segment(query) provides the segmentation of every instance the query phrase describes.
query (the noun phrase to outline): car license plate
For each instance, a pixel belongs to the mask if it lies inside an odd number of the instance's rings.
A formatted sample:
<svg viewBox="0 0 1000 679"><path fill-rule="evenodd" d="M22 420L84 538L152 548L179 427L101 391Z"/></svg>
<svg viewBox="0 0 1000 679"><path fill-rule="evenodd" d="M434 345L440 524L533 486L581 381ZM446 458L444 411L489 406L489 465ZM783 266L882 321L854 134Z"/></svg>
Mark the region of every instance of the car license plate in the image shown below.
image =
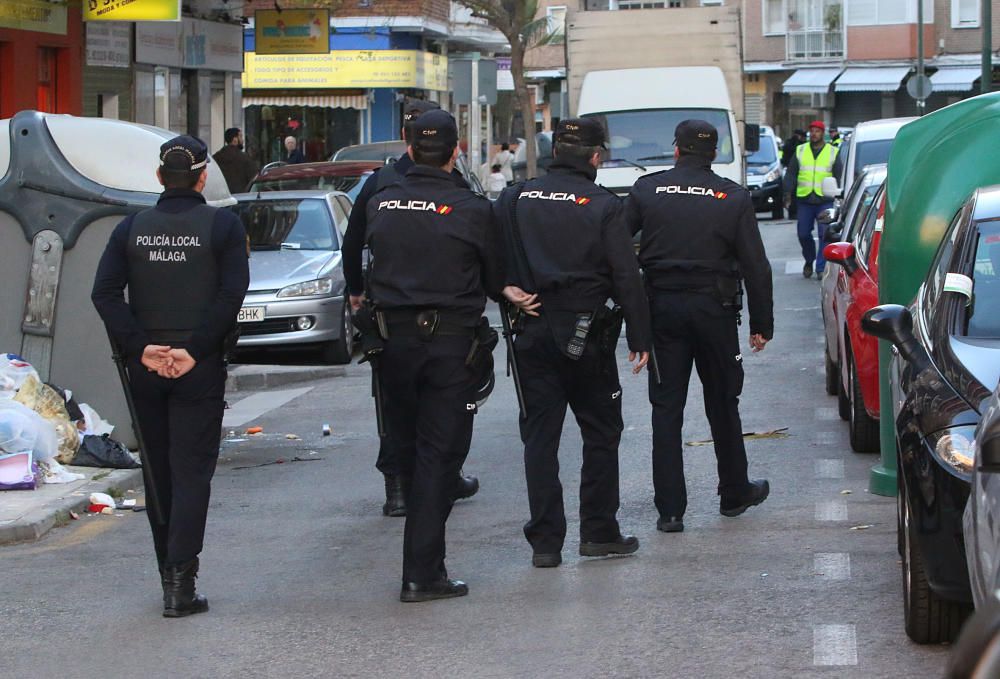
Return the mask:
<svg viewBox="0 0 1000 679"><path fill-rule="evenodd" d="M265 307L261 306L259 307L244 307L240 309L237 320L239 323L258 322L265 320Z"/></svg>

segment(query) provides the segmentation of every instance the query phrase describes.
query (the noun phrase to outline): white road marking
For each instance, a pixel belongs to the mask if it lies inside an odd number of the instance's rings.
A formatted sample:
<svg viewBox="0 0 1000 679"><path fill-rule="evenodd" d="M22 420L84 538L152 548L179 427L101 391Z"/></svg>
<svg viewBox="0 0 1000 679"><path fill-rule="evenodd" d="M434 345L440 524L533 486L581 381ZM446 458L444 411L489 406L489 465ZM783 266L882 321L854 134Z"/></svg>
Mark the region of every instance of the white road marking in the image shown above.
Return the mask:
<svg viewBox="0 0 1000 679"><path fill-rule="evenodd" d="M225 413L223 421L223 427L238 427L255 419L266 413L283 405L294 399L311 391L312 387L255 393L232 405Z"/></svg>
<svg viewBox="0 0 1000 679"><path fill-rule="evenodd" d="M847 553L818 553L814 555L814 574L821 579L833 581L848 580L851 575L850 555Z"/></svg>
<svg viewBox="0 0 1000 679"><path fill-rule="evenodd" d="M801 275L804 264L804 261L793 260L785 261L785 274L797 274Z"/></svg>
<svg viewBox="0 0 1000 679"><path fill-rule="evenodd" d="M818 521L846 521L848 517L848 508L846 502L838 499L834 500L818 501L815 506L815 519Z"/></svg>
<svg viewBox="0 0 1000 679"><path fill-rule="evenodd" d="M815 410L815 419L831 421L839 419L838 409L834 407L817 407Z"/></svg>
<svg viewBox="0 0 1000 679"><path fill-rule="evenodd" d="M815 445L831 445L837 443L838 433L830 431L816 431L813 436Z"/></svg>
<svg viewBox="0 0 1000 679"><path fill-rule="evenodd" d="M844 476L844 461L839 459L818 459L815 465L815 474L817 478L824 479L842 479Z"/></svg>
<svg viewBox="0 0 1000 679"><path fill-rule="evenodd" d="M829 624L814 626L814 666L853 666L858 664L856 633L854 624Z"/></svg>

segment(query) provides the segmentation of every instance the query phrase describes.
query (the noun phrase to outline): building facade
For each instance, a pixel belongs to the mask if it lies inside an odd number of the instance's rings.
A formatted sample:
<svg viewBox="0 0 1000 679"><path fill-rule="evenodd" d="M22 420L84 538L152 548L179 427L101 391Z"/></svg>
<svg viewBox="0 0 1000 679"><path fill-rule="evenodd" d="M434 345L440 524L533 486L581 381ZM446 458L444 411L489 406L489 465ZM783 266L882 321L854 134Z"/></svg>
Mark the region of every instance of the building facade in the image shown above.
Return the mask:
<svg viewBox="0 0 1000 679"><path fill-rule="evenodd" d="M864 120L919 114L917 102L906 91L907 82L916 75L919 34L916 2L906 0L744 0L745 84L748 122L772 124L782 136L819 118L830 124L851 127ZM930 78L934 92L926 99L924 112L939 108L980 92L981 0L923 0L923 38L926 73ZM993 53L1000 45L1000 0L993 0Z"/></svg>
<svg viewBox="0 0 1000 679"><path fill-rule="evenodd" d="M84 54L83 26L80 7L44 0L3 0L0 4L0 112L0 118L9 118L22 109L79 115L82 111L82 92L81 83Z"/></svg>

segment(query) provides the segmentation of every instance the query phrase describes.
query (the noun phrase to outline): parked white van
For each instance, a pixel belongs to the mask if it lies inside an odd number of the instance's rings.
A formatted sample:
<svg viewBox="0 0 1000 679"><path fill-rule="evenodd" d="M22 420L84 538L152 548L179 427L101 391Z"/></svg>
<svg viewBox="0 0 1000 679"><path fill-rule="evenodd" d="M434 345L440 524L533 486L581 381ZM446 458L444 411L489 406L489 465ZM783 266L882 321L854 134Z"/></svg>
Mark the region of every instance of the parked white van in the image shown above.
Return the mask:
<svg viewBox="0 0 1000 679"><path fill-rule="evenodd" d="M718 155L712 167L713 171L740 184L744 184L744 159L734 113L723 73L718 67L663 67L591 71L584 77L578 108L578 116L598 118L606 128L610 150L598 173L597 182L616 193L625 194L640 176L672 167L674 163L674 130L685 119L702 119L714 125L719 133Z"/></svg>
<svg viewBox="0 0 1000 679"><path fill-rule="evenodd" d="M902 118L880 119L858 123L848 140L842 144L839 152L841 159L842 173L838 180L841 196L847 196L853 183L861 174L865 167L877 164L888 163L890 152L896 135L901 127L917 118L906 117Z"/></svg>

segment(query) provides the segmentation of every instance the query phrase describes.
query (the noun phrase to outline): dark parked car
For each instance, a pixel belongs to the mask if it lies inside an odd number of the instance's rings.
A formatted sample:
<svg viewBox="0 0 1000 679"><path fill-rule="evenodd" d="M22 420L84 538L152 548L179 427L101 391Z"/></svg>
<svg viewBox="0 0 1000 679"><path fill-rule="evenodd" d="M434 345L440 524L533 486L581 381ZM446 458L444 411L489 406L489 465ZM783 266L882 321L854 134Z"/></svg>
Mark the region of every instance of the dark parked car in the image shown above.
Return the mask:
<svg viewBox="0 0 1000 679"><path fill-rule="evenodd" d="M759 149L746 157L746 186L750 192L756 212L770 211L773 219L784 219L784 212L782 188L783 169L780 163L780 153L777 140L770 128L762 127L761 129Z"/></svg>
<svg viewBox="0 0 1000 679"><path fill-rule="evenodd" d="M970 493L975 429L1000 376L1000 186L978 189L959 211L946 230L941 245L911 308L886 304L869 310L862 323L865 331L894 343L890 373L899 469L899 544L902 557L906 633L919 644L953 640L970 608L971 597L963 534L963 516Z"/></svg>

